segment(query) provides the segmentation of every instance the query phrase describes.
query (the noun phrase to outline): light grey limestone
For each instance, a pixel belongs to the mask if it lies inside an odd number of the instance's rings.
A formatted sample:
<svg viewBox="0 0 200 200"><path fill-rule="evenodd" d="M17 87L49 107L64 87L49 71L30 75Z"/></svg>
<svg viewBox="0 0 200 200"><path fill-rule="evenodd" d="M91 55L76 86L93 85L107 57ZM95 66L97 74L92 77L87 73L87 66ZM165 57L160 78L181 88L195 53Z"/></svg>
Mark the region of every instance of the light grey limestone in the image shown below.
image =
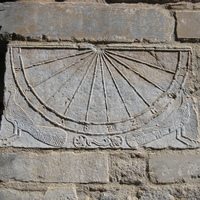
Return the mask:
<svg viewBox="0 0 200 200"><path fill-rule="evenodd" d="M200 20L200 11L178 11L176 12L177 24L177 35L178 39L199 39L200 37L200 26L199 28Z"/></svg>
<svg viewBox="0 0 200 200"><path fill-rule="evenodd" d="M187 182L193 180L198 180L200 176L200 155L198 150L195 154L195 151L193 154L189 152L189 153L182 154L177 152L172 154L169 153L157 154L150 155L149 166L149 172L151 180L156 183L168 183L183 182L181 181Z"/></svg>
<svg viewBox="0 0 200 200"><path fill-rule="evenodd" d="M100 200L119 200L117 197L111 194L104 193L104 195L103 193L99 199Z"/></svg>
<svg viewBox="0 0 200 200"><path fill-rule="evenodd" d="M23 200L21 199L28 200L30 199L35 200L40 200L44 197L43 196L42 192L36 192L24 191L24 192L13 190L8 189L4 189L2 190L1 188L0 193L0 199L3 200Z"/></svg>
<svg viewBox="0 0 200 200"><path fill-rule="evenodd" d="M78 200L76 193L75 187L71 186L71 187L63 187L57 188L59 187L49 188L45 191L23 191L11 189L0 189L0 199L3 200Z"/></svg>
<svg viewBox="0 0 200 200"><path fill-rule="evenodd" d="M61 153L52 152L39 155L35 153L6 153L8 154L0 153L0 180L3 181L15 180L22 181L50 182L81 183L108 183L108 158L107 154L101 153L69 153L65 152ZM47 195L51 195L49 192Z"/></svg>
<svg viewBox="0 0 200 200"><path fill-rule="evenodd" d="M76 187L74 186L67 186L63 187L56 187L48 188L44 195L43 199L46 200L66 200L64 199L69 200L78 200L78 198L76 192Z"/></svg>
<svg viewBox="0 0 200 200"><path fill-rule="evenodd" d="M195 101L184 93L188 86L186 82L191 65L190 58L190 49L186 47L149 47L118 44L96 45L85 43L65 43L61 44L55 43L48 44L32 43L14 43L9 45L7 56L5 83L6 88L5 95L5 106L0 135L0 146L35 147L52 148L56 147L67 148L135 148L144 146L158 148L170 147L187 148L194 148L199 147L198 136L198 124L197 115L198 111L195 105Z"/></svg>
<svg viewBox="0 0 200 200"><path fill-rule="evenodd" d="M17 3L6 3L0 5L0 24L1 28L0 33L4 34L8 33L31 39L43 39L47 38L50 40L93 41L100 41L109 42L114 41L119 42L126 41L124 42L139 40L147 40L153 42L159 42L170 41L173 33L174 24L174 20L167 11L155 6L146 6L114 5L116 6L99 4L98 5L86 4L75 5L68 3L44 3L46 4L38 3L33 3L19 2Z"/></svg>
<svg viewBox="0 0 200 200"><path fill-rule="evenodd" d="M146 164L145 160L141 159L132 158L130 155L128 155L120 153L116 153L111 155L110 156L110 178L111 182L118 182L121 184L133 184L138 185L143 184L146 180L147 179L146 172Z"/></svg>
<svg viewBox="0 0 200 200"><path fill-rule="evenodd" d="M142 200L175 200L175 198L168 192L170 191L158 189L152 190L154 189L149 189L148 191L142 192L139 193L139 198L137 199Z"/></svg>
<svg viewBox="0 0 200 200"><path fill-rule="evenodd" d="M145 187L138 191L137 196L139 200L173 200L177 199L186 200L199 200L200 191L200 187L194 184L195 185L192 184L188 185L177 185L165 186L161 185L156 187Z"/></svg>

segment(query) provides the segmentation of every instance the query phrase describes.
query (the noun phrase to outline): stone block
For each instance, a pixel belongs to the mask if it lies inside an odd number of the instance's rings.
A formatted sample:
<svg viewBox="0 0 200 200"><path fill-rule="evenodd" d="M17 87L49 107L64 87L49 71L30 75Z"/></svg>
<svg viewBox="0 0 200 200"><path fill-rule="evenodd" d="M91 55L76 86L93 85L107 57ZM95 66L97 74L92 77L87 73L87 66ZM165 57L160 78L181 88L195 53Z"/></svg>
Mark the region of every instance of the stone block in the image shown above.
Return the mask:
<svg viewBox="0 0 200 200"><path fill-rule="evenodd" d="M44 3L51 2L55 2L55 0L17 0L15 1L22 2L30 2L28 3L35 2Z"/></svg>
<svg viewBox="0 0 200 200"><path fill-rule="evenodd" d="M119 200L117 197L111 194L107 194L105 193L104 195L103 193L99 199L100 200Z"/></svg>
<svg viewBox="0 0 200 200"><path fill-rule="evenodd" d="M191 10L193 8L193 4L192 3L184 2L179 2L177 3L172 3L168 4L168 8L170 9L179 10L187 10L185 9Z"/></svg>
<svg viewBox="0 0 200 200"><path fill-rule="evenodd" d="M155 188L157 189L153 188L146 188L144 189L139 191L137 195L138 199L141 200L175 200L174 196L170 194L170 191L164 188L165 189Z"/></svg>
<svg viewBox="0 0 200 200"><path fill-rule="evenodd" d="M187 186L183 187L182 191L182 195L181 193L180 197L181 199L184 195L185 199L198 200L199 200L200 196L200 185L199 187L196 183L196 185Z"/></svg>
<svg viewBox="0 0 200 200"><path fill-rule="evenodd" d="M170 41L173 33L174 21L167 11L155 6L140 6L110 5L96 4L92 5L86 4L75 5L67 3L44 3L46 4L38 3L17 2L15 3L6 3L0 5L0 25L1 27L0 34L15 34L16 37L27 39L47 39L52 40L91 41L112 42L110 41L123 42L132 42L140 40L147 40L153 42L159 42Z"/></svg>
<svg viewBox="0 0 200 200"><path fill-rule="evenodd" d="M176 152L172 153L174 154L166 153L154 154L150 155L149 166L149 172L151 180L156 183L170 183L183 182L187 182L193 180L199 180L200 174L200 155L198 150L196 153L187 153L183 154Z"/></svg>
<svg viewBox="0 0 200 200"><path fill-rule="evenodd" d="M106 154L100 153L67 153L61 152L57 153L55 152L40 155L35 153L10 153L6 154L2 153L0 155L0 180L3 181L15 180L22 181L50 182L81 183L104 183L108 182L108 158Z"/></svg>
<svg viewBox="0 0 200 200"><path fill-rule="evenodd" d="M76 191L74 187L67 187L59 188L55 187L53 188L49 188L45 191L23 191L11 189L0 189L0 199L3 200L43 200L65 200L63 199L72 200L78 200L77 198Z"/></svg>
<svg viewBox="0 0 200 200"><path fill-rule="evenodd" d="M195 3L193 7L195 11L196 10L199 10L200 8L200 3L198 2L199 3Z"/></svg>
<svg viewBox="0 0 200 200"><path fill-rule="evenodd" d="M187 148L195 148L199 146L198 137L198 129L197 111L194 100L185 95L188 85L186 81L188 73L191 69L190 55L191 53L189 47L170 47L166 48L135 45L109 44L105 45L86 43L26 43L13 43L8 46L5 81L6 87L4 97L5 107L0 134L0 146L56 148L128 148L147 147L162 148L166 147Z"/></svg>
<svg viewBox="0 0 200 200"><path fill-rule="evenodd" d="M177 199L186 200L199 200L200 192L200 187L196 185L192 185L186 186L180 185L176 186L170 185L172 186L164 186L158 187L160 186L154 187L145 187L141 189L138 191L137 196L139 200L173 200Z"/></svg>
<svg viewBox="0 0 200 200"><path fill-rule="evenodd" d="M200 21L200 11L178 11L176 12L177 24L177 31L176 29L177 34L177 38L180 39L200 39L200 25L199 27Z"/></svg>
<svg viewBox="0 0 200 200"><path fill-rule="evenodd" d="M110 158L110 180L113 182L118 182L122 184L129 184L127 185L133 184L138 185L143 183L147 177L146 176L146 164L144 160L140 159L132 158L129 156L124 154L116 153L117 154L112 154Z"/></svg>

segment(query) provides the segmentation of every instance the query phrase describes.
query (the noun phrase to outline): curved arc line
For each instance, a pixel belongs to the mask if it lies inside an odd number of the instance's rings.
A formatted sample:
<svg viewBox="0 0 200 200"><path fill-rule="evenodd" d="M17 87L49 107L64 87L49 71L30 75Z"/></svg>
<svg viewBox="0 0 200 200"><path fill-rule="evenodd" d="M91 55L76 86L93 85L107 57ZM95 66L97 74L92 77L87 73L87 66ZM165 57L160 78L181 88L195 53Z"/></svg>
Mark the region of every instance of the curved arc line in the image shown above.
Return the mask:
<svg viewBox="0 0 200 200"><path fill-rule="evenodd" d="M22 71L25 79L25 81L28 86L33 93L34 95L39 101L42 105L50 111L56 114L58 114L58 116L62 116L61 114L57 113L57 111L47 105L46 104L37 94L30 84L30 83L27 78L23 65L23 60L21 55L19 55L19 59L20 57ZM35 107L36 106L33 106L29 99L27 98L25 94L21 88L19 83L17 84L21 91L23 95L29 103L30 104L36 109L34 110L38 111L39 113L43 113L41 112L36 108ZM66 119L69 120L74 121L73 119L67 117ZM47 117L44 114L45 118ZM14 69L13 70L14 72ZM16 76L15 77L16 79Z"/></svg>
<svg viewBox="0 0 200 200"><path fill-rule="evenodd" d="M172 88L175 83L175 81L178 82L176 80L178 76L179 73L178 73L181 67L181 51L179 51L178 54L178 59L176 67L176 71L174 75L173 76L171 83L167 89L166 88L166 92L164 92L161 96L161 97L166 93L167 93L168 89L169 91L171 87ZM186 77L187 73L186 71L186 74L183 76ZM184 84L182 80L182 86ZM188 70L188 67L187 68Z"/></svg>
<svg viewBox="0 0 200 200"><path fill-rule="evenodd" d="M41 114L44 118L52 123L57 126L66 130L82 134L89 135L97 135L98 133L88 133L83 132L79 131L69 128L63 126L59 123L57 123L53 121L45 115L32 104L29 100L26 95L23 91L18 81L17 82L17 77L16 77L14 65L12 59L13 61L12 54L12 49L10 49L11 64L15 82L19 89L21 94L23 95L29 105L36 111ZM133 127L133 128L126 130L118 132L111 133L105 134L108 135L121 134L126 132L138 129L140 127ZM115 121L107 123L100 123L103 125L116 123L120 123L131 120L130 117L129 119L125 119L120 121ZM86 124L88 122L84 122L68 118L65 116L64 115L63 119L69 119L67 120L82 124ZM161 113L162 113L165 108L161 110L160 111L160 112L155 115L152 116L152 118L154 118ZM91 122L87 124L90 124L95 125L99 125L99 123L98 123ZM169 102L165 107L169 106L171 101L169 101ZM102 133L99 133L100 136ZM176 91L178 92L180 89ZM61 115L58 116L62 117ZM178 73L178 72L179 71L175 72ZM163 96L162 94L161 96Z"/></svg>
<svg viewBox="0 0 200 200"><path fill-rule="evenodd" d="M22 64L22 69L26 83L33 93L34 95L39 101L43 106L51 112L52 112L63 119L68 120L73 122L78 123L85 125L85 124L92 125L110 125L114 123L121 123L130 120L129 118L127 119L115 121L109 122L97 123L99 122L87 122L79 120L74 119L66 116L58 112L54 109L45 104L45 103L41 98L37 96L37 94L33 88L31 86L28 80L27 81L27 77L23 67L23 61ZM38 112L46 119L62 128L66 129L67 128L58 123L53 122L52 120L45 115L32 104L26 95L21 88L19 82L18 83L15 73L14 76L17 83L17 85L24 97L29 104L34 110ZM73 129L70 129L68 128L69 131L73 131ZM86 132L79 132L83 134ZM14 67L13 69L12 68L14 74ZM75 130L74 132L76 132Z"/></svg>
<svg viewBox="0 0 200 200"><path fill-rule="evenodd" d="M189 71L188 73L189 69L189 65L192 65L191 54L191 52L188 52L188 58L186 66L187 66L185 75L181 84L181 86L182 90L185 83L188 76Z"/></svg>
<svg viewBox="0 0 200 200"><path fill-rule="evenodd" d="M146 112L150 110L150 108L148 108L141 112L136 115L133 116L127 119L127 118L123 120L118 120L110 122L99 123L91 122L87 122L79 120L74 119L66 116L58 112L44 103L42 99L37 96L33 91L34 91L34 88L32 92L33 92L36 97L40 102L40 103L44 105L47 109L63 119L71 121L76 123L80 123L84 125L86 124L99 125L112 125L114 123L122 123L126 121L128 121L140 116ZM25 80L29 88L32 90L32 89L27 79L25 72L23 68L23 63L22 66L22 70L24 74ZM52 122L52 120L47 117L40 111L36 108L34 108L35 110L41 114L46 118ZM22 90L23 95L29 103L30 104L34 107L27 97L26 96ZM59 127L66 129L66 127L62 126L59 123ZM84 132L79 132L82 133L86 133ZM18 87L20 87L19 85L18 83ZM156 99L155 103L157 101ZM14 69L13 70L14 72Z"/></svg>
<svg viewBox="0 0 200 200"><path fill-rule="evenodd" d="M176 81L175 79L177 78L179 70L180 70L181 66L181 53L183 52L175 50L176 53L177 51L178 55L178 59L175 72L173 72L174 76L173 74L173 78L169 86L163 94L160 94L162 95L158 97L152 104L153 105L161 98L165 95L166 95L166 94L170 89L171 88L173 87L175 81ZM184 85L184 80L186 80L187 76L186 78L187 75L188 67L186 64L187 70L181 85ZM190 57L189 54L191 53L189 50L188 54L188 58L190 61Z"/></svg>
<svg viewBox="0 0 200 200"><path fill-rule="evenodd" d="M158 99L155 100L152 104L153 105L155 105L156 102L160 100L159 99L160 99L166 95L167 95L168 92L173 88L177 77L180 69L181 67L181 51L179 51L178 54L178 59L176 69L176 71L171 82L169 86L164 93L159 96ZM182 89L180 88L178 89L176 89L176 93ZM187 71L184 77L186 78L187 74ZM183 80L181 85L185 84L184 83L184 82ZM188 70L188 67L187 68Z"/></svg>
<svg viewBox="0 0 200 200"><path fill-rule="evenodd" d="M39 110L35 107L27 97L20 85L17 79L17 77L15 73L13 59L12 51L12 47L10 47L10 52L11 66L13 74L14 80L19 89L19 90L22 95L26 100L29 106L30 104L31 108L37 112L43 117L47 120L52 123L58 127L65 129L63 130L71 131L77 133L77 132L81 134L84 134L84 132L77 131L73 129L65 127L60 124L53 121ZM68 120L70 120L69 118ZM91 134L92 136L92 133Z"/></svg>
<svg viewBox="0 0 200 200"><path fill-rule="evenodd" d="M49 121L55 125L68 131L70 131L81 134L88 135L96 135L98 134L96 133L95 134L93 133L86 133L81 131L77 131L73 129L65 127L64 127L60 124L53 121L45 115L39 110L36 108L35 107L27 98L25 94L21 89L21 87L19 87L19 84L17 80L16 81L16 82L20 90L20 91L22 94L26 99L29 105L36 111L42 115L45 119ZM127 130L115 132L116 133L110 133L106 135L111 135L122 134L128 132L132 130L136 130L140 127L135 127L137 128L132 128ZM104 133L101 133L99 134L98 135L104 135Z"/></svg>
<svg viewBox="0 0 200 200"><path fill-rule="evenodd" d="M16 76L14 70L14 66L12 63L12 69L14 74L15 80L16 83L21 93L25 98L26 99L28 104L36 111L41 114L44 118L52 123L58 127L63 128L65 130L70 131L76 133L87 135L95 135L93 136L98 135L96 134L98 133L93 134L95 133L87 133L80 131L75 130L70 128L65 127L60 124L53 121L45 115L32 104L26 96L22 89L21 88L19 83L16 78ZM122 134L128 132L132 130L136 130L140 127L135 127L137 128L127 129L129 130L119 131L114 133L110 133L106 135L110 135ZM105 135L104 133L100 133L102 134L97 134L100 135ZM11 61L12 59L12 52L11 54Z"/></svg>
<svg viewBox="0 0 200 200"><path fill-rule="evenodd" d="M188 55L188 57L186 67L185 73L184 73L182 82L180 83L179 84L177 80L176 80L178 76L178 73L181 68L181 56L182 52L180 50L178 53L178 60L176 69L176 73L174 75L172 82L172 87L175 83L176 81L180 86L179 90L183 89L184 90L183 86L185 85L186 80L188 76L189 64L190 61L191 63L191 57L190 59L191 54L190 56L191 52L189 50ZM170 88L169 86L168 91Z"/></svg>
<svg viewBox="0 0 200 200"><path fill-rule="evenodd" d="M160 98L164 96L164 94L167 95L165 94L169 91L167 90L162 94L160 95L162 96L160 96L153 102L148 106L151 106L143 110L139 113L133 116L132 115L132 119L138 119L136 118L142 115L151 110L156 103L157 102L158 102ZM162 114L163 109L161 110L152 116L148 121L148 122L152 119L159 115L161 112ZM170 102L166 105L169 105L171 101L170 99ZM144 122L141 126L145 124ZM116 70L117 70L117 69L115 66ZM130 129L129 131L131 131ZM170 85L171 87L171 84Z"/></svg>

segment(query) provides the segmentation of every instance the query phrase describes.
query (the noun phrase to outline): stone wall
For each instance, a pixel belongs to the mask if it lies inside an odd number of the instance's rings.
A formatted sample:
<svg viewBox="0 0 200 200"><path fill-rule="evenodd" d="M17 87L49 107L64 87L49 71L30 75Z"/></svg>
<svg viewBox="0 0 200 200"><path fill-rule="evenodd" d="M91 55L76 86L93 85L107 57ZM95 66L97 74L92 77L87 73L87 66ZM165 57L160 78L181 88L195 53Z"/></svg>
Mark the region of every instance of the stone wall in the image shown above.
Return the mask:
<svg viewBox="0 0 200 200"><path fill-rule="evenodd" d="M49 0L19 0L0 2L0 90L1 114L0 147L0 200L38 200L42 199L51 200L153 200L200 200L200 172L199 97L200 27L200 3L196 1L144 0L115 0L102 1L94 0L59 1ZM65 87L59 84L68 79L68 75L72 75L74 82L68 81ZM87 67L86 72L82 72L80 66ZM66 89L60 93L61 88Z"/></svg>

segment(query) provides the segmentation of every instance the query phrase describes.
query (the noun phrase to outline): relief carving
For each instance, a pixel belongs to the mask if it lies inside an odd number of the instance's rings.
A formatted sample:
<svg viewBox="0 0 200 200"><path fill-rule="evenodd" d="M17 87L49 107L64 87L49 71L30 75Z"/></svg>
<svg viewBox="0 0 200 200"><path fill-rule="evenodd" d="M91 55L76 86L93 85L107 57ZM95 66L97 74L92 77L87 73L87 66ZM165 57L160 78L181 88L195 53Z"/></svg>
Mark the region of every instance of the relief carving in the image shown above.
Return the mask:
<svg viewBox="0 0 200 200"><path fill-rule="evenodd" d="M176 137L175 138L188 147L194 147L192 148L200 147L200 142L197 141L186 136L186 134L185 127L188 125L190 117L190 108L187 102L182 103L179 108L178 108L170 115L156 127L152 127L134 132L133 134L127 135L126 140L127 144L131 147L144 146L149 143L159 139L165 136L172 134Z"/></svg>
<svg viewBox="0 0 200 200"><path fill-rule="evenodd" d="M172 48L138 47L117 45L102 45L96 46L89 44L69 44L57 46L47 45L39 45L36 47L27 45L10 45L8 54L10 69L7 76L15 81L8 81L11 86L15 90L19 97L16 103L12 93L5 114L6 118L14 127L14 135L19 136L22 130L28 133L41 142L54 146L70 148L98 148L133 148L139 146L143 146L168 135L174 134L177 140L181 141L185 145L193 147L200 144L194 140L189 138L184 132L184 128L187 124L190 117L189 110L189 105L176 119L184 119L179 122L173 127L165 121L171 116L175 118L175 111L181 112L179 108L182 104L180 100L186 98L184 87L185 83L191 63L190 58L190 49L186 48ZM29 112L34 112L34 118L38 118L38 122L35 122ZM70 139L66 141L66 133ZM48 128L53 131L48 133ZM179 117L183 114L185 118Z"/></svg>
<svg viewBox="0 0 200 200"><path fill-rule="evenodd" d="M120 136L109 136L105 138L101 141L98 141L90 137L83 135L79 135L74 138L74 146L77 147L82 147L80 148L87 147L101 147L103 148L108 147L117 148L122 147L123 142L123 138Z"/></svg>
<svg viewBox="0 0 200 200"><path fill-rule="evenodd" d="M50 132L49 127L47 127L37 126L26 113L16 102L14 98L16 98L14 96L15 92L12 92L7 105L9 105L9 106L6 110L5 117L13 126L14 127L13 134L11 137L4 139L4 141L5 145L17 139L22 136L22 131L24 131L28 133L33 137L38 140L46 144L53 146L62 147L66 142L67 137L66 132L60 129L54 128L50 128L52 129L53 129L53 134L48 133Z"/></svg>

